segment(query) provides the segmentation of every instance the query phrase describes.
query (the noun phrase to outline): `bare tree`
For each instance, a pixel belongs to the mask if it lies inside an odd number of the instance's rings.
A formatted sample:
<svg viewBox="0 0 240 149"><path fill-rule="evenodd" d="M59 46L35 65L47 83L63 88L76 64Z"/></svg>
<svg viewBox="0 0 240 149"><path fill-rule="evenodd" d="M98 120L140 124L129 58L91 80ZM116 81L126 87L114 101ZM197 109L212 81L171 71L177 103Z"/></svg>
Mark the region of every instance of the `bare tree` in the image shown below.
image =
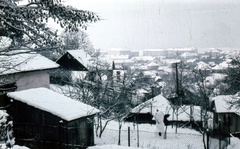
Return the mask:
<svg viewBox="0 0 240 149"><path fill-rule="evenodd" d="M6 143L6 147L8 148L12 148L15 142L14 140L12 126L13 122L8 119L9 115L7 114L5 110L0 110L0 140L4 140ZM1 144L0 147L1 149Z"/></svg>
<svg viewBox="0 0 240 149"><path fill-rule="evenodd" d="M210 98L212 94L212 88L207 88L205 79L206 81L207 74L206 70L196 70L192 72L195 74L196 84L196 86L198 90L198 94L200 98L199 102L201 107L201 116L202 126L198 127L200 128L199 130L203 137L202 136L204 147L206 149L207 149L207 142L206 138L208 127L208 121L210 118L209 112L210 110Z"/></svg>
<svg viewBox="0 0 240 149"><path fill-rule="evenodd" d="M230 54L229 54L227 58L228 58L232 61L229 63L229 67L227 71L227 76L225 80L223 81L228 85L224 86L226 87L224 91L223 92L223 93L234 94L235 94L240 91L240 84L239 86L240 82L240 52L234 52Z"/></svg>
<svg viewBox="0 0 240 149"><path fill-rule="evenodd" d="M81 28L86 29L89 23L97 22L100 18L94 13L89 11L83 10L78 10L72 7L63 5L61 0L34 0L24 1L25 5L24 3L18 3L24 0L1 0L0 3L0 77L0 89L4 85L8 86L9 80L13 81L13 79L8 79L2 78L3 73L10 69L14 70L17 66L26 61L27 59L16 62L11 60L9 56L17 55L26 53L31 54L33 51L39 53L44 53L44 51L49 51L49 50L53 52L62 48L63 46L56 29L49 28L48 23L49 20L54 20L54 22L64 29L68 31L77 31ZM11 137L7 132L4 137ZM4 90L1 94L6 94L7 91ZM5 142L8 144L13 142Z"/></svg>
<svg viewBox="0 0 240 149"><path fill-rule="evenodd" d="M7 51L18 50L24 47L31 50L38 51L54 49L58 49L61 48L61 41L58 36L57 30L49 28L47 24L50 19L54 20L58 25L68 31L77 31L81 28L86 29L88 24L99 20L99 17L95 13L88 11L82 10L78 10L70 6L66 6L62 4L61 0L37 0L25 1L25 4L19 3L23 0L1 0L0 3L1 12L0 15L0 36L8 37L12 39L11 45L4 50Z"/></svg>

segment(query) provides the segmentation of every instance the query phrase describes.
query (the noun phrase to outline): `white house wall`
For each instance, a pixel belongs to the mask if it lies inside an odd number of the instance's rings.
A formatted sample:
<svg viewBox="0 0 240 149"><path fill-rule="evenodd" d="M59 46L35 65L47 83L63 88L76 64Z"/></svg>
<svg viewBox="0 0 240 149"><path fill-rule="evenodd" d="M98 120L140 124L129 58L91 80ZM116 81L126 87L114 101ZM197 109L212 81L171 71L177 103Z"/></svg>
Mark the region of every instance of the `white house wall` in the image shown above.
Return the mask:
<svg viewBox="0 0 240 149"><path fill-rule="evenodd" d="M36 72L31 72L19 74L16 78L17 79L16 83L18 88L17 89L18 91L27 89L34 88L42 87L49 88L50 84L50 81L48 71L34 71Z"/></svg>
<svg viewBox="0 0 240 149"><path fill-rule="evenodd" d="M125 70L115 70L113 71L113 78L114 78L114 80L118 80L118 77L119 77L120 80L123 80L124 77ZM119 73L119 74L118 74ZM118 76L119 75L119 76Z"/></svg>
<svg viewBox="0 0 240 149"><path fill-rule="evenodd" d="M86 71L71 71L71 76L73 81L83 80L86 76L88 72Z"/></svg>

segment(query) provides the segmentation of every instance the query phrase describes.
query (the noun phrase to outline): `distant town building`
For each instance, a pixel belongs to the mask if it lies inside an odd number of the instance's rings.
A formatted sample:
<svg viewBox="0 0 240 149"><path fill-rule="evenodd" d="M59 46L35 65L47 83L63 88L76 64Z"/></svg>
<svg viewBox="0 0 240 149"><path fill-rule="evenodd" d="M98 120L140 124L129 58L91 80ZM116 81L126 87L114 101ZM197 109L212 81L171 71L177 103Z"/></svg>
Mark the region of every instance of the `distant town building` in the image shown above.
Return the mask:
<svg viewBox="0 0 240 149"><path fill-rule="evenodd" d="M108 50L108 55L130 55L130 53L131 51L127 49L117 48L113 48Z"/></svg>
<svg viewBox="0 0 240 149"><path fill-rule="evenodd" d="M178 57L178 56L182 55L182 54L187 52L188 53L198 53L198 50L195 48L173 48L169 49L144 49L142 52L142 56L166 56L168 58L174 57Z"/></svg>

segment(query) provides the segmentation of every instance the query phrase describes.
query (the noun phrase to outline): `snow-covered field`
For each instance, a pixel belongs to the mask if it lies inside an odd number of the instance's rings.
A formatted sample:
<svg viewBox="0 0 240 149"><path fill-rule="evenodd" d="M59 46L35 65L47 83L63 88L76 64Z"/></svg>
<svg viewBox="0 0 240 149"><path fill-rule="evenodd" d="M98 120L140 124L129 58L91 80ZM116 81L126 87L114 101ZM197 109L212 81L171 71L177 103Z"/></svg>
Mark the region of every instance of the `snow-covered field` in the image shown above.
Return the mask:
<svg viewBox="0 0 240 149"><path fill-rule="evenodd" d="M140 132L139 133L139 148L144 149L203 149L204 147L202 141L202 135L198 132L192 129L184 128L178 128L178 132L175 134L175 127L172 128L170 125L168 128L167 139L163 139L163 137L157 136L154 131L155 131L155 125L145 124L140 124L139 127ZM95 137L96 146L90 147L88 149L137 149L137 128L135 124L135 126L131 123L124 123L122 127L121 140L121 146L118 146L118 123L113 121L107 126L107 127L101 138ZM231 145L227 149L235 149L240 148L240 140L236 138L231 138ZM210 139L210 149L218 148L218 143L219 143L217 139ZM129 126L131 131L130 136L130 147L128 147L128 128Z"/></svg>
<svg viewBox="0 0 240 149"><path fill-rule="evenodd" d="M163 137L157 136L155 133L155 125L145 124L139 124L139 148L137 146L137 126L132 123L123 123L121 134L121 144L122 145L118 146L118 123L112 120L108 125L101 138L95 136L95 144L97 145L87 148L89 149L145 149L203 149L204 147L202 141L202 135L198 132L192 129L184 128L178 128L178 132L175 134L175 127L172 128L170 125L168 128L167 139L163 139ZM227 149L240 149L240 140L237 138L231 138L231 145L228 146ZM218 149L218 143L219 143L217 139L210 139L210 149ZM130 147L128 147L128 127L130 127ZM13 149L28 149L27 147L23 147L15 145ZM2 145L1 149L4 148Z"/></svg>

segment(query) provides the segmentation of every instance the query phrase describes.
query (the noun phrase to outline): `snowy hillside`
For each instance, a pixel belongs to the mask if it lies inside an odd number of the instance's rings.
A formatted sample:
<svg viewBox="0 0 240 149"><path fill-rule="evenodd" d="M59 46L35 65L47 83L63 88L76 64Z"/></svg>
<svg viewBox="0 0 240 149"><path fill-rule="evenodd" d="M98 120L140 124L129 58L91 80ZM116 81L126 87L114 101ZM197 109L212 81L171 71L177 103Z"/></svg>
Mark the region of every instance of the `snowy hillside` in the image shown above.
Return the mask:
<svg viewBox="0 0 240 149"><path fill-rule="evenodd" d="M163 137L157 136L155 132L155 125L145 124L139 124L139 148L144 149L187 149L191 148L192 149L203 149L204 147L202 141L202 135L198 132L194 130L186 128L178 128L178 134L175 133L175 127L168 126L167 132L167 139L163 139ZM118 123L113 121L107 126L107 128L103 134L102 138L95 137L96 146L90 147L88 149L137 149L137 126L132 123L124 123L122 127L121 138L121 145L117 147L118 141ZM240 145L240 140L237 138L231 138L231 145L226 149L237 149ZM219 141L216 139L210 139L210 148L218 148ZM128 147L128 127L130 127L130 147ZM224 142L221 143L224 144Z"/></svg>

